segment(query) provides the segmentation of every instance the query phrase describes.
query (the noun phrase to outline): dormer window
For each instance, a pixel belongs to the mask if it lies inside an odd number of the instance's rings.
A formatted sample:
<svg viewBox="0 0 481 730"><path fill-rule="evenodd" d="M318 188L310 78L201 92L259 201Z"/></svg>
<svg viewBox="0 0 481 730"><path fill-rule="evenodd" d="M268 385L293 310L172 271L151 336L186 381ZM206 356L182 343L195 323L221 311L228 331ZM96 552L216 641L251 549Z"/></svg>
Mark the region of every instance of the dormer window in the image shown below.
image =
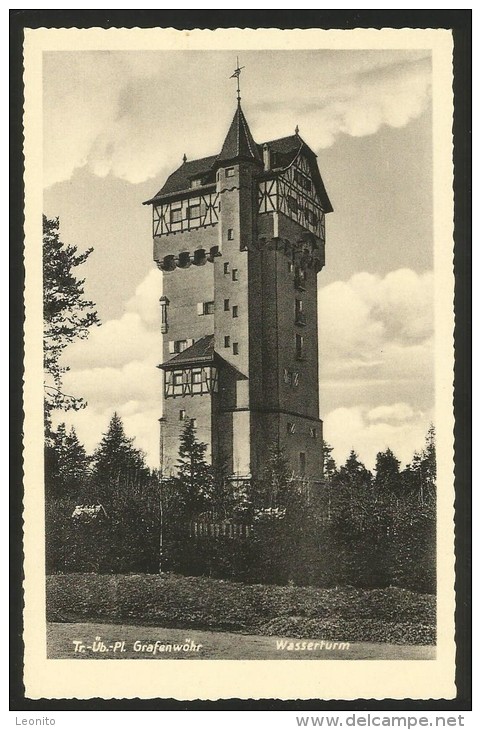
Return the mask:
<svg viewBox="0 0 481 730"><path fill-rule="evenodd" d="M225 176L228 177L233 177L235 173L235 171L234 167L230 167L225 169Z"/></svg>
<svg viewBox="0 0 481 730"><path fill-rule="evenodd" d="M202 184L202 179L200 178L196 178L191 181L191 187L194 188L200 187Z"/></svg>

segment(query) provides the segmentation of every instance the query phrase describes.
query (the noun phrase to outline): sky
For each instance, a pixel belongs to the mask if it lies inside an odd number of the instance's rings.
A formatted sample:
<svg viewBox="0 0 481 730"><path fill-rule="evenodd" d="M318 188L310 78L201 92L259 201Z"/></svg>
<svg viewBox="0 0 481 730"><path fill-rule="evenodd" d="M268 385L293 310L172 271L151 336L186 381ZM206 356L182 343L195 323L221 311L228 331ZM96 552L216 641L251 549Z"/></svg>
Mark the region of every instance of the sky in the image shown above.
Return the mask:
<svg viewBox="0 0 481 730"><path fill-rule="evenodd" d="M298 124L301 136L318 155L319 168L335 211L327 216L326 266L318 276L319 304L320 403L325 438L334 448L333 456L341 464L353 448L371 469L377 452L390 446L404 465L422 446L434 409L431 61L429 51L291 51L242 51L241 104L256 142L291 135ZM103 325L65 351L65 362L71 367L64 380L66 390L85 397L89 405L81 412L58 412L56 420L75 425L80 438L91 452L105 431L114 409L121 415L128 435L146 452L150 466L158 465L158 419L161 414L161 379L156 365L162 360L159 303L162 287L161 275L152 260L151 209L141 203L153 195L182 160L218 154L235 110L235 51L48 52L43 55L44 212L50 217L59 216L62 241L95 250L79 273L86 278L86 295L95 301Z"/></svg>

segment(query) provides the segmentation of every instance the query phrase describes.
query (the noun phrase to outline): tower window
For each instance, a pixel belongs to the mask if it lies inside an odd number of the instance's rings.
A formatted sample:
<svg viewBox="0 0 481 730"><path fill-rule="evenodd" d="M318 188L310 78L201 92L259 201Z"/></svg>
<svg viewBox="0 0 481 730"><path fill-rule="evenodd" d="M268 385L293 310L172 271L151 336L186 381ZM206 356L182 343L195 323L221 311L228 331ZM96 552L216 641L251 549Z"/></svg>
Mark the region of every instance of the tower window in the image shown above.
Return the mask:
<svg viewBox="0 0 481 730"><path fill-rule="evenodd" d="M298 213L298 203L297 199L293 196L292 195L288 195L288 206L290 211L294 213Z"/></svg>
<svg viewBox="0 0 481 730"><path fill-rule="evenodd" d="M192 373L192 383L195 384L200 384L202 381L202 372L199 368L198 370L193 370Z"/></svg>
<svg viewBox="0 0 481 730"><path fill-rule="evenodd" d="M310 429L310 437L314 439L318 438L317 437L317 429L312 427Z"/></svg>
<svg viewBox="0 0 481 730"><path fill-rule="evenodd" d="M230 269L229 268L229 262L225 262L224 265L224 274L228 274Z"/></svg>
<svg viewBox="0 0 481 730"><path fill-rule="evenodd" d="M224 311L229 311L230 307L230 300L228 299L224 299Z"/></svg>
<svg viewBox="0 0 481 730"><path fill-rule="evenodd" d="M237 318L238 316L238 306L236 305L235 304L232 308L232 316L233 318Z"/></svg>
<svg viewBox="0 0 481 730"><path fill-rule="evenodd" d="M233 269L232 272L232 279L233 281L237 281L238 279L238 271L237 269Z"/></svg>
<svg viewBox="0 0 481 730"><path fill-rule="evenodd" d="M302 335L296 334L295 345L296 343L296 357L299 361L300 360L304 359L305 355L304 346L304 338Z"/></svg>
<svg viewBox="0 0 481 730"><path fill-rule="evenodd" d="M186 413L185 409L180 409L179 414L179 420L184 422Z"/></svg>
<svg viewBox="0 0 481 730"><path fill-rule="evenodd" d="M229 240L233 240L234 238L234 233L233 229L229 228L227 232L227 239Z"/></svg>
<svg viewBox="0 0 481 730"><path fill-rule="evenodd" d="M225 336L224 339L224 346L225 348L229 348L230 346L230 336Z"/></svg>
<svg viewBox="0 0 481 730"><path fill-rule="evenodd" d="M188 206L187 211L187 216L189 220L195 219L200 217L200 204L193 204Z"/></svg>
<svg viewBox="0 0 481 730"><path fill-rule="evenodd" d="M306 472L306 456L305 452L300 452L299 454L299 458L300 476L304 476Z"/></svg>
<svg viewBox="0 0 481 730"><path fill-rule="evenodd" d="M287 422L287 433L292 434L294 434L296 430L296 428L295 424L291 422Z"/></svg>
<svg viewBox="0 0 481 730"><path fill-rule="evenodd" d="M192 427L195 428L196 428L197 424L197 420L196 418L192 418L191 421Z"/></svg>
<svg viewBox="0 0 481 730"><path fill-rule="evenodd" d="M295 287L304 292L307 276L305 271L299 267L296 267L295 274Z"/></svg>
<svg viewBox="0 0 481 730"><path fill-rule="evenodd" d="M239 353L239 346L238 342L234 342L233 345L233 353L234 355L238 355Z"/></svg>
<svg viewBox="0 0 481 730"><path fill-rule="evenodd" d="M207 302L201 302L197 304L197 311L198 315L209 315L214 314L214 309L215 305L214 301L211 301Z"/></svg>
<svg viewBox="0 0 481 730"><path fill-rule="evenodd" d="M295 320L296 324L301 325L305 325L306 321L305 316L303 312L303 304L302 300L296 298L295 303Z"/></svg>
<svg viewBox="0 0 481 730"><path fill-rule="evenodd" d="M290 261L287 263L288 273L292 273L294 270L294 264Z"/></svg>
<svg viewBox="0 0 481 730"><path fill-rule="evenodd" d="M230 167L225 169L225 176L228 177L233 177L235 172L235 171L234 167Z"/></svg>
<svg viewBox="0 0 481 730"><path fill-rule="evenodd" d="M170 222L172 223L176 223L181 221L182 219L182 204L180 203L181 204L176 204L176 208L172 207L170 213Z"/></svg>

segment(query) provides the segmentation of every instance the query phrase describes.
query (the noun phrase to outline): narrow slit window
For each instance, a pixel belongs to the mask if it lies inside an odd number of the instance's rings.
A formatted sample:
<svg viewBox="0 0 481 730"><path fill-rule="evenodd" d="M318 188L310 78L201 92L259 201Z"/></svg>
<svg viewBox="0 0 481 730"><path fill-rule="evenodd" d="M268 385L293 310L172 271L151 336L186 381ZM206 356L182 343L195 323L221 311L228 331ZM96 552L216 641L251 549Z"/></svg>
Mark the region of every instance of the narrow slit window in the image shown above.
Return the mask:
<svg viewBox="0 0 481 730"><path fill-rule="evenodd" d="M229 311L230 307L230 300L228 299L224 299L224 311Z"/></svg>
<svg viewBox="0 0 481 730"><path fill-rule="evenodd" d="M233 229L228 229L227 236L228 240L233 240L234 238L234 233Z"/></svg>
<svg viewBox="0 0 481 730"><path fill-rule="evenodd" d="M304 339L302 335L296 334L295 344L296 346L296 358L300 360L304 359Z"/></svg>
<svg viewBox="0 0 481 730"><path fill-rule="evenodd" d="M228 274L229 272L229 262L225 262L224 265L224 274Z"/></svg>
<svg viewBox="0 0 481 730"><path fill-rule="evenodd" d="M238 271L237 269L233 269L232 272L232 280L234 281L238 281Z"/></svg>
<svg viewBox="0 0 481 730"><path fill-rule="evenodd" d="M239 346L238 342L234 342L233 345L233 353L234 355L238 355L239 353Z"/></svg>
<svg viewBox="0 0 481 730"><path fill-rule="evenodd" d="M306 472L306 453L304 452L300 452L299 457L300 476L305 476Z"/></svg>
<svg viewBox="0 0 481 730"><path fill-rule="evenodd" d="M225 348L229 348L230 346L230 336L225 336L224 339L224 346Z"/></svg>
<svg viewBox="0 0 481 730"><path fill-rule="evenodd" d="M232 308L232 316L233 318L237 318L238 316L238 306L236 305L235 304Z"/></svg>

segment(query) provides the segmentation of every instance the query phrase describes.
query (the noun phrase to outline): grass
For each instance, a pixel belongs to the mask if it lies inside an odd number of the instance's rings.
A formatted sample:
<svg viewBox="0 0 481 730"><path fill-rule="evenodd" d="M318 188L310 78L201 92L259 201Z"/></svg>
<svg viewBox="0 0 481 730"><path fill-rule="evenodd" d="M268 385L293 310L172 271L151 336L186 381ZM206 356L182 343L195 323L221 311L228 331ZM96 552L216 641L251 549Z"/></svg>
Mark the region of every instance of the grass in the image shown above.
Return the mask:
<svg viewBox="0 0 481 730"><path fill-rule="evenodd" d="M379 642L399 644L435 644L435 596L415 593L401 588L372 589L299 587L295 586L249 585L202 577L189 577L170 574L156 575L121 575L66 574L47 576L47 620L54 622L101 622L228 631L270 636L281 635L310 639L321 636L328 640Z"/></svg>

